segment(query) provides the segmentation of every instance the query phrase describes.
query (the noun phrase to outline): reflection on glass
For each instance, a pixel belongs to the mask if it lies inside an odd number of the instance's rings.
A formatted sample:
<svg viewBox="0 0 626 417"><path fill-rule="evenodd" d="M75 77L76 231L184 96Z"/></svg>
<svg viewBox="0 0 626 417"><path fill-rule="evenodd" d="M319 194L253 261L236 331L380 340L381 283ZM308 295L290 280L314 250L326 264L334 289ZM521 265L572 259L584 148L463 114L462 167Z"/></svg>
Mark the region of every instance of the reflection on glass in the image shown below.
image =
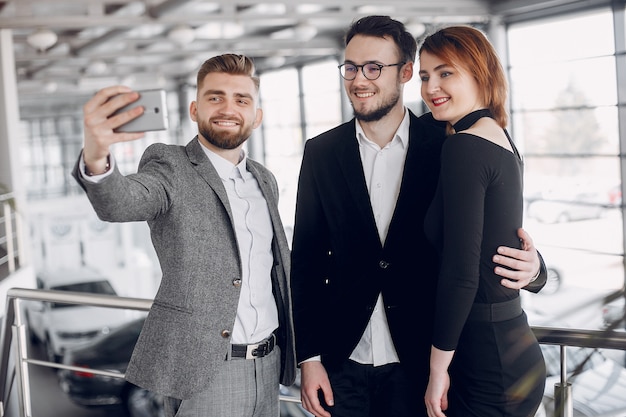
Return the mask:
<svg viewBox="0 0 626 417"><path fill-rule="evenodd" d="M595 11L567 16L559 16L554 18L513 25L508 31L508 40L510 52L509 63L513 66L525 65L531 62L555 62L597 56L613 55L615 51L613 21L611 10L607 8L602 8Z"/></svg>
<svg viewBox="0 0 626 417"><path fill-rule="evenodd" d="M617 158L619 151L619 128L617 106L608 107L557 109L541 111L523 112L514 112L512 122L515 132L515 139L528 159L530 156L583 155L609 155ZM573 167L577 170L582 168Z"/></svg>
<svg viewBox="0 0 626 417"><path fill-rule="evenodd" d="M610 9L603 9L585 13L513 25L509 28L508 36L511 90L511 131L524 155L525 165L525 215L524 228L530 233L548 268L549 281L543 291L536 295L523 292L525 307L532 324L589 329L606 328L606 317L602 317L608 297L624 287L624 249L621 188L621 167L617 93L618 89L612 15Z"/></svg>
<svg viewBox="0 0 626 417"><path fill-rule="evenodd" d="M533 61L527 61L524 65L511 68L512 105L513 109L518 110L544 109L555 107L568 107L605 106L617 104L616 67L614 56L603 56L562 62L537 64Z"/></svg>

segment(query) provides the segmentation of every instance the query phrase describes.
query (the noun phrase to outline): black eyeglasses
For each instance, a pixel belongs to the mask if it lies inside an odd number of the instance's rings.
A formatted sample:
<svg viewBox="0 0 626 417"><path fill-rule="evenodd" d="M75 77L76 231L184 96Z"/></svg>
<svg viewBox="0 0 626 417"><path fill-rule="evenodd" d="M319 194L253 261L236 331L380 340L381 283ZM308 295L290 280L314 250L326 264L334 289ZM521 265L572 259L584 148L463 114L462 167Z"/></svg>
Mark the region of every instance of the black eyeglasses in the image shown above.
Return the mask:
<svg viewBox="0 0 626 417"><path fill-rule="evenodd" d="M358 65L349 63L345 63L338 66L341 75L345 80L350 81L355 79L360 68L365 78L369 80L375 80L379 78L384 67L402 66L407 62L398 62L400 63L391 64L387 65L375 63L367 63L362 65Z"/></svg>

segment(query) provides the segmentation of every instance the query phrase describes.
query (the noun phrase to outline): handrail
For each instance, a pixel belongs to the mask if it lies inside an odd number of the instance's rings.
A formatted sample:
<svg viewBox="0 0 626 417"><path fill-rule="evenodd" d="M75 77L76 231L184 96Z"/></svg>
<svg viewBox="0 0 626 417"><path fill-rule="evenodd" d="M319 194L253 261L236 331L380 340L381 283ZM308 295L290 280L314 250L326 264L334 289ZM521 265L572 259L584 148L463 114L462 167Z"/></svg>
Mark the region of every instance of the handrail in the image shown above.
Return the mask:
<svg viewBox="0 0 626 417"><path fill-rule="evenodd" d="M18 397L21 417L32 417L30 409L30 386L28 376L28 364L70 370L87 370L86 368L71 366L28 358L26 346L26 326L22 318L20 301L24 300L35 301L44 301L112 308L149 311L154 300L147 299L55 290L40 290L21 288L12 288L7 291L7 302L0 337L0 417L4 417L5 407L8 401L7 384L11 343L15 339L18 356L15 364L18 388ZM118 378L124 378L124 373L88 369L90 373ZM301 402L298 398L292 396L280 395L280 400L287 402Z"/></svg>
<svg viewBox="0 0 626 417"><path fill-rule="evenodd" d="M572 346L590 348L617 349L626 351L626 332L617 332L610 330L591 330L569 329L533 326L532 329L540 344L560 345L560 381L554 385L555 411L555 415L561 417L573 417L572 386L568 381L567 368L567 357L566 346ZM572 374L576 374L583 369L578 367Z"/></svg>
<svg viewBox="0 0 626 417"><path fill-rule="evenodd" d="M7 201L13 199L14 197L13 193L3 193L5 194L0 194L0 202Z"/></svg>
<svg viewBox="0 0 626 417"><path fill-rule="evenodd" d="M597 330L568 329L537 326L531 326L536 337L541 344L547 344L567 346L610 349L626 350L626 332L620 332Z"/></svg>
<svg viewBox="0 0 626 417"><path fill-rule="evenodd" d="M5 407L8 401L8 395L5 399L5 394L9 393L6 385L8 373L11 344L14 336L18 355L15 366L17 379L20 416L25 417L31 417L30 386L29 382L28 365L29 361L26 346L26 330L23 322L20 300L48 301L104 307L148 311L152 304L152 300L126 297L51 290L39 290L19 288L12 288L7 291L7 299L5 315L3 320L0 347L0 417L4 417ZM44 365L57 367L51 362Z"/></svg>
<svg viewBox="0 0 626 417"><path fill-rule="evenodd" d="M28 358L26 346L26 331L21 312L20 300L45 301L144 311L148 311L152 305L152 300L147 299L51 290L39 290L20 288L8 289L5 315L3 320L0 344L0 417L4 417L7 391L6 383L7 381L11 343L15 341L18 358L15 363L20 411L20 417L32 417L30 410L30 386L28 378L28 364L71 370L87 370L84 368L31 359ZM532 326L533 331L541 344L561 345L562 384L567 384L565 372L565 351L564 346L569 346L626 350L626 332L613 332L590 330L557 328L538 326ZM90 373L120 378L125 378L123 373L87 369ZM297 397L280 395L280 401L301 402ZM571 409L569 414L561 412L561 416L572 415Z"/></svg>
<svg viewBox="0 0 626 417"><path fill-rule="evenodd" d="M21 221L20 217L13 207L10 201L14 199L13 193L0 194L0 223L4 223L4 234L0 234L0 244L6 244L6 255L0 256L0 265L8 264L8 273L13 273L16 269L16 260L19 256L21 266L25 264L24 245L22 241L23 234ZM0 279L5 278L0 275Z"/></svg>

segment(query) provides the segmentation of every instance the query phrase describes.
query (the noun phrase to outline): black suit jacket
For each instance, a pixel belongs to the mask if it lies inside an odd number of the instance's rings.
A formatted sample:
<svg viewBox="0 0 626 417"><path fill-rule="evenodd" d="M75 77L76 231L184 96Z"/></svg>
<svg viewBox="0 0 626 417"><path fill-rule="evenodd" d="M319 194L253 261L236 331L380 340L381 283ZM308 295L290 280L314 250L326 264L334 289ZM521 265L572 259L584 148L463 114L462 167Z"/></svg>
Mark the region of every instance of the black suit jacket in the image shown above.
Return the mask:
<svg viewBox="0 0 626 417"><path fill-rule="evenodd" d="M320 354L325 367L332 367L347 359L358 343L366 327L380 292L382 293L391 334L401 362L409 366L421 383L426 382L434 311L434 298L438 272L437 254L424 235L424 216L434 194L438 180L440 151L445 136L444 124L434 121L429 113L419 118L411 113L409 144L400 191L385 243L381 245L367 190L356 137L354 119L308 141L305 146L299 181L292 252L292 286L298 362Z"/></svg>

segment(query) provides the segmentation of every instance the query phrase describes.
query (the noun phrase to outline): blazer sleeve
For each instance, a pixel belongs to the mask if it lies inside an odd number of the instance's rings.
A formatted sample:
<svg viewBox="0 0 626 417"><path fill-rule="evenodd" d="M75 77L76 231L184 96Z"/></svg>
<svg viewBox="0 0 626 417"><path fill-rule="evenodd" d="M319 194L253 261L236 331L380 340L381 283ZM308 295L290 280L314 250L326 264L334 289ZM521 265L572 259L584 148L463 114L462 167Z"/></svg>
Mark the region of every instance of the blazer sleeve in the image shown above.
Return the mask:
<svg viewBox="0 0 626 417"><path fill-rule="evenodd" d="M92 183L84 180L79 171L79 159L75 164L72 174L79 184L85 191L99 218L104 221L117 222L142 221L152 220L168 210L174 196L176 187L171 183L175 176L175 160L170 154L173 150L164 144L154 144L147 148L141 159L137 173L123 176L115 165L112 174L97 183Z"/></svg>
<svg viewBox="0 0 626 417"><path fill-rule="evenodd" d="M536 280L530 283L530 284L523 288L528 291L534 293L538 293L546 285L547 281L547 268L543 258L541 254L537 251L538 256L540 261L540 273Z"/></svg>

